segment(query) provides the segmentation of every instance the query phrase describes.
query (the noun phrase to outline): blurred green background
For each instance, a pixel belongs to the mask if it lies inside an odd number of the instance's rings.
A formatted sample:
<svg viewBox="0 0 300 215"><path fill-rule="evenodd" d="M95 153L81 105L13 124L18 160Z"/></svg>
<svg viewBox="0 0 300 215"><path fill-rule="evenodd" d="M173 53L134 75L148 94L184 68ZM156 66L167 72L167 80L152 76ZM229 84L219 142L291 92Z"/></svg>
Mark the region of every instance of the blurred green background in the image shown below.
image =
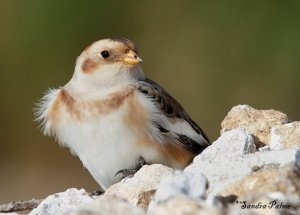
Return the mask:
<svg viewBox="0 0 300 215"><path fill-rule="evenodd" d="M0 111L0 203L21 199L41 198L55 192L63 191L70 187L86 188L89 192L95 190L98 186L76 157L72 157L67 149L59 147L53 139L43 136L33 121L33 106L47 88L62 86L69 80L72 75L76 58L87 45L96 40L107 37L118 36L129 38L138 45L141 56L144 60L142 66L149 77L162 85L178 99L190 114L206 132L212 141L219 136L220 123L232 106L245 103L260 109L277 109L286 113L294 120L300 119L300 1L175 1L76 1L2 0L0 4L0 72L1 76L0 93L1 98Z"/></svg>

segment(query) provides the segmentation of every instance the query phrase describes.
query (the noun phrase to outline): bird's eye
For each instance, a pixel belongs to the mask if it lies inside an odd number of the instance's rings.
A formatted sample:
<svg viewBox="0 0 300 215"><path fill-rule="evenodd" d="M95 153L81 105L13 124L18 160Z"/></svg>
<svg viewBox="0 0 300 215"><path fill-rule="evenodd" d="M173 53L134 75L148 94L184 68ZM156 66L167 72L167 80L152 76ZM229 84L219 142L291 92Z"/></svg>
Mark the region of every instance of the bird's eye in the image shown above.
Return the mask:
<svg viewBox="0 0 300 215"><path fill-rule="evenodd" d="M103 51L102 50L101 55L103 58L108 58L109 56L109 52L107 51Z"/></svg>

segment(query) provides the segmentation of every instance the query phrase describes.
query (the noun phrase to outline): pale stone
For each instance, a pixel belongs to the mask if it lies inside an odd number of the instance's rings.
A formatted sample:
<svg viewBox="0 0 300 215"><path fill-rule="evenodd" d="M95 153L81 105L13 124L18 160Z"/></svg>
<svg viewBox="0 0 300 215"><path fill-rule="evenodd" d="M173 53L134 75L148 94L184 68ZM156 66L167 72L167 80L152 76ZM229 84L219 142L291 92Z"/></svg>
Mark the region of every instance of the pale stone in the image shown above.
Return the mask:
<svg viewBox="0 0 300 215"><path fill-rule="evenodd" d="M162 178L173 173L173 169L159 164L154 164L152 165L145 165L131 178L124 179L120 182L109 187L104 195L115 195L121 198L125 199L132 204L136 206L139 202L143 202L143 204L147 204L142 200L138 198L143 198L143 193L157 189L160 181L162 180Z"/></svg>
<svg viewBox="0 0 300 215"><path fill-rule="evenodd" d="M271 131L270 140L270 145L271 149L293 148L300 148L300 121L296 121L291 123L280 125L279 125L272 127Z"/></svg>
<svg viewBox="0 0 300 215"><path fill-rule="evenodd" d="M188 198L189 197L179 195L179 196L172 198L158 204L155 208L151 208L148 213L150 215L184 215L182 214L190 215L219 215L223 214L221 210L217 208L207 207L202 207L201 205L201 201L197 200L198 199Z"/></svg>
<svg viewBox="0 0 300 215"><path fill-rule="evenodd" d="M247 195L251 193L264 194L274 192L281 192L286 195L293 196L291 195L296 195L300 196L300 172L294 164L289 164L283 167L272 166L265 167L258 169L251 174L245 177L240 181L229 186L221 195L225 195L234 194L238 196L242 196Z"/></svg>
<svg viewBox="0 0 300 215"><path fill-rule="evenodd" d="M136 206L129 204L126 200L119 198L115 196L103 196L103 195L98 198L92 202L87 204L83 204L75 208L71 211L67 213L64 214L67 215L118 215L122 215L126 214L135 215L145 215L145 212L140 208Z"/></svg>
<svg viewBox="0 0 300 215"><path fill-rule="evenodd" d="M199 172L205 175L209 182L209 187L208 192L212 195L219 194L233 184L241 180L245 177L252 174L254 168L262 168L266 166L275 165L280 167L290 163L294 164L297 163L296 159L297 149L289 149L274 151L265 151L247 154L249 150L242 151L241 149L250 148L244 146L250 146L254 143L250 135L246 133L243 129L235 129L224 133L223 133L221 137L194 159L193 163L184 170L184 172Z"/></svg>
<svg viewBox="0 0 300 215"><path fill-rule="evenodd" d="M93 199L88 195L84 189L79 190L75 188L71 188L67 190L67 191L59 193L54 194L49 196L38 205L38 207L33 210L28 214L33 215L45 215L43 214L51 215L64 214L70 211L74 207L84 203L89 203L93 201Z"/></svg>
<svg viewBox="0 0 300 215"><path fill-rule="evenodd" d="M204 160L206 156L210 159L214 159L214 158L226 156L226 157L231 156L238 156L252 153L256 152L256 146L255 146L253 138L245 129L241 128L237 128L224 133L214 142L201 153L200 155ZM195 160L197 160L198 155Z"/></svg>
<svg viewBox="0 0 300 215"><path fill-rule="evenodd" d="M139 199L137 205L145 210L147 210L149 204L154 197L156 190L149 190L151 191L146 191L139 194L138 199Z"/></svg>
<svg viewBox="0 0 300 215"><path fill-rule="evenodd" d="M223 133L222 136L200 154L196 156L192 164L185 169L184 172L199 172L205 175L209 182L209 191L215 193L216 193L223 189L234 181L240 176L242 171L244 176L250 172L242 167L239 171L240 166L236 168L236 163L238 159L241 159L241 156L246 154L255 152L255 145L252 136L247 133L244 129L236 129Z"/></svg>
<svg viewBox="0 0 300 215"><path fill-rule="evenodd" d="M239 105L232 108L227 115L221 124L221 133L237 128L243 128L254 137L255 144L260 147L266 144L270 144L269 141L270 131L273 126L287 123L290 121L287 115L281 112L274 110L257 110L247 105Z"/></svg>
<svg viewBox="0 0 300 215"><path fill-rule="evenodd" d="M161 181L157 190L155 194L155 196L149 207L151 208L155 207L158 203L163 202L173 197L177 196L182 195L193 198L199 198L203 196L204 196L208 184L207 180L203 174L199 172L188 172L176 171L175 173L167 176Z"/></svg>

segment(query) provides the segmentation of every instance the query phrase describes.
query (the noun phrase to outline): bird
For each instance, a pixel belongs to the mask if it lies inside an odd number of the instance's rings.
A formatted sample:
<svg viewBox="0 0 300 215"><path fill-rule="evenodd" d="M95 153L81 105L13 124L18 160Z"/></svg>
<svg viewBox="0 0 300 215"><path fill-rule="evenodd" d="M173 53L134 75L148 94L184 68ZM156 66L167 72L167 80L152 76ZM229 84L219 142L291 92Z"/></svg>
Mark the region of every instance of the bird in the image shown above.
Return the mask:
<svg viewBox="0 0 300 215"><path fill-rule="evenodd" d="M55 89L49 89L38 103L36 110L36 120L39 121L44 135L53 136L61 146L68 147L73 155L78 156L84 166L98 183L102 189L107 190L109 186L118 182L123 178L134 173L145 164L162 164L177 169L183 169L192 162L193 158L210 145L210 141L203 131L176 100L160 85L146 77L140 65L142 61L139 55L137 47L131 40L124 38L105 38L97 41L88 46L77 58L74 73L69 82L63 86Z"/></svg>

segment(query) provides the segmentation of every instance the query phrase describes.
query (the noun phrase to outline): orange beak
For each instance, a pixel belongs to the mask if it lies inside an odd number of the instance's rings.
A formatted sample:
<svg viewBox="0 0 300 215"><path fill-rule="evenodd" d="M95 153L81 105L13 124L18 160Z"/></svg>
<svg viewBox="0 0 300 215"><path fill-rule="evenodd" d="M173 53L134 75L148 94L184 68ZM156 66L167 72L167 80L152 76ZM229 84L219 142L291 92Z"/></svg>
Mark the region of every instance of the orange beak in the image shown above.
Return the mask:
<svg viewBox="0 0 300 215"><path fill-rule="evenodd" d="M135 65L142 61L143 61L134 51L130 50L126 55L124 59L124 62L131 65Z"/></svg>

